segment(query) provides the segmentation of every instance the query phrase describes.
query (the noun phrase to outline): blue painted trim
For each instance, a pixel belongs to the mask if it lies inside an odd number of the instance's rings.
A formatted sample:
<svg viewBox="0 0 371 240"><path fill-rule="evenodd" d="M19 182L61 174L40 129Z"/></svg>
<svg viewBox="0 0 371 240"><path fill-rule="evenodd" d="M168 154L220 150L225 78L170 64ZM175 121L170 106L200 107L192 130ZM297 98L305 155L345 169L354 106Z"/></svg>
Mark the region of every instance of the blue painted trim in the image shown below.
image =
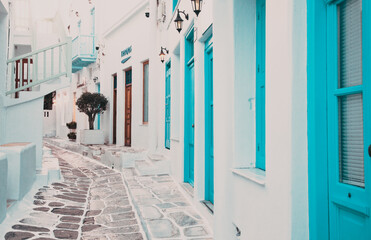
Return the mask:
<svg viewBox="0 0 371 240"><path fill-rule="evenodd" d="M205 43L205 61L204 65L205 69L205 128L205 199L213 203L214 203L214 132L213 95L213 46L212 35Z"/></svg>
<svg viewBox="0 0 371 240"><path fill-rule="evenodd" d="M171 130L170 132L171 126L171 62L170 60L166 63L165 72L165 147L166 149L170 149L170 136Z"/></svg>
<svg viewBox="0 0 371 240"><path fill-rule="evenodd" d="M265 0L257 0L256 11L257 15L256 26L256 86L256 148L256 168L260 169L265 170L265 108L265 50L266 46L265 42L265 35L266 30L265 25Z"/></svg>
<svg viewBox="0 0 371 240"><path fill-rule="evenodd" d="M172 7L172 11L174 12L178 3L179 0L173 0L172 2L173 6Z"/></svg>
<svg viewBox="0 0 371 240"><path fill-rule="evenodd" d="M194 125L194 58L193 27L192 27L185 37L185 83L185 89L184 98L185 96L184 107L184 181L190 183L193 187L194 183L194 148L191 147L192 143L194 144L194 127L192 130L192 125Z"/></svg>
<svg viewBox="0 0 371 240"><path fill-rule="evenodd" d="M311 240L324 239L329 239L329 235L328 182L327 149L327 104L326 106L327 99L326 58L327 58L326 49L327 33L326 4L321 0L315 1L307 1L307 47L308 61L307 72L308 76L307 80L308 124L308 175L309 207L309 237Z"/></svg>

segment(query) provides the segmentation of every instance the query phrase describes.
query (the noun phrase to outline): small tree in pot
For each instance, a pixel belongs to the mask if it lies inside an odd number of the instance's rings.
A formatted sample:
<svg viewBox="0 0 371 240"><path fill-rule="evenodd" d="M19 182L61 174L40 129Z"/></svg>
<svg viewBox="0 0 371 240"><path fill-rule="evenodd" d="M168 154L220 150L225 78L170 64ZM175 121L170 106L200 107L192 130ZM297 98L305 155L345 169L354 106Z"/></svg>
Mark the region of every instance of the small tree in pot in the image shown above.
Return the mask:
<svg viewBox="0 0 371 240"><path fill-rule="evenodd" d="M78 106L78 110L81 112L85 113L88 117L89 124L89 128L90 130L94 130L94 123L96 115L102 113L106 110L108 102L107 98L102 94L98 93L93 93L85 92L87 93L83 93L77 101L76 104Z"/></svg>

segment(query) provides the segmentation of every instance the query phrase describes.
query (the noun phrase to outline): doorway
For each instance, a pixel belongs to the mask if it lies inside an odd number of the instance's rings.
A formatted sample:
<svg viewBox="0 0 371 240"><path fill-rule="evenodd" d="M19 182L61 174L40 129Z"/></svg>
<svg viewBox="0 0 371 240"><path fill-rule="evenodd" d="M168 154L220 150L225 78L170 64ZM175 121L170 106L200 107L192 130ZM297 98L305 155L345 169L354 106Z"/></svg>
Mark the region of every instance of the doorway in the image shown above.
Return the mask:
<svg viewBox="0 0 371 240"><path fill-rule="evenodd" d="M127 70L125 70L125 138L124 140L125 146L131 146L131 133L132 105L132 70L131 68Z"/></svg>
<svg viewBox="0 0 371 240"><path fill-rule="evenodd" d="M213 52L212 37L205 43L205 106L205 200L209 201L214 204L214 122L214 117L213 94Z"/></svg>
<svg viewBox="0 0 371 240"><path fill-rule="evenodd" d="M185 48L186 55L185 68L185 94L184 131L184 181L188 183L193 186L194 184L194 137L195 133L194 114L194 76L194 33L193 29L186 35Z"/></svg>
<svg viewBox="0 0 371 240"><path fill-rule="evenodd" d="M116 144L117 124L117 74L114 74L113 77L113 134L112 143L115 144Z"/></svg>

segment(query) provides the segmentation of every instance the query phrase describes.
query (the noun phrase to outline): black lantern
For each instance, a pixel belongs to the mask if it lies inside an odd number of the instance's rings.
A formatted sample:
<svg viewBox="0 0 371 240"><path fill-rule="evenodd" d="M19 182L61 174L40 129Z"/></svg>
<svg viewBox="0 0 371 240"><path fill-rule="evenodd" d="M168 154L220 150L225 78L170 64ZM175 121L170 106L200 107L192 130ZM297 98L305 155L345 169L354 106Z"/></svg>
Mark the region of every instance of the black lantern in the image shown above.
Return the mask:
<svg viewBox="0 0 371 240"><path fill-rule="evenodd" d="M183 25L183 20L180 15L180 13L184 14L184 15L187 21L189 19L189 15L184 12L186 11L180 11L178 8L177 12L178 11L176 19L174 20L177 31L180 33L182 29Z"/></svg>
<svg viewBox="0 0 371 240"><path fill-rule="evenodd" d="M193 10L197 16L198 16L202 9L202 0L191 0Z"/></svg>
<svg viewBox="0 0 371 240"><path fill-rule="evenodd" d="M165 48L161 47L161 50L159 55L160 57L161 62L163 63L165 59L165 55L167 54L170 52ZM165 53L166 51L166 54Z"/></svg>

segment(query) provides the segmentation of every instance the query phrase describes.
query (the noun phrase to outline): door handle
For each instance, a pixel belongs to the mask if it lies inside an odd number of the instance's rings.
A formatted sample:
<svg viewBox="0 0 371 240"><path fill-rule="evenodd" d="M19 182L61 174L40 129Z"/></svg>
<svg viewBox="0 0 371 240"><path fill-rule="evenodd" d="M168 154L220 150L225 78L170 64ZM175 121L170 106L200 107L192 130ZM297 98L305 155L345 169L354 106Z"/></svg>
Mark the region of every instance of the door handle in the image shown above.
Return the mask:
<svg viewBox="0 0 371 240"><path fill-rule="evenodd" d="M194 126L196 125L192 124L192 128L194 128Z"/></svg>
<svg viewBox="0 0 371 240"><path fill-rule="evenodd" d="M371 145L369 145L368 149L368 153L371 158Z"/></svg>

